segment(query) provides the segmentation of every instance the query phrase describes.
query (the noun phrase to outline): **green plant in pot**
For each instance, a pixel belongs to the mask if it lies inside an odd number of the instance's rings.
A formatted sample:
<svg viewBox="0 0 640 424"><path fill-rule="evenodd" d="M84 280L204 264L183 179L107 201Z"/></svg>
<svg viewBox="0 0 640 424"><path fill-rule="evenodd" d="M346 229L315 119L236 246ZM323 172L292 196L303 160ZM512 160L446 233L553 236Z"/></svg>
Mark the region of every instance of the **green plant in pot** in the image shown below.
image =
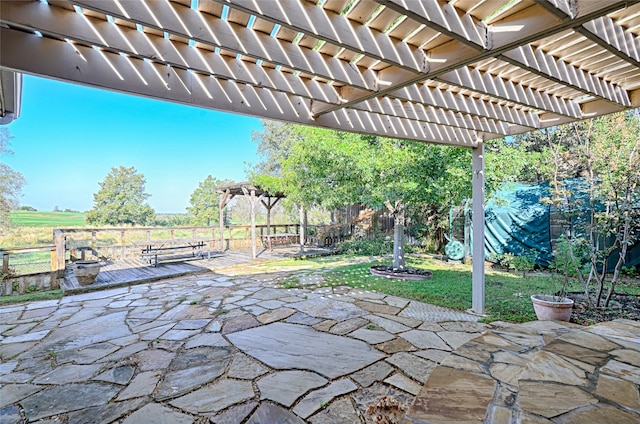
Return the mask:
<svg viewBox="0 0 640 424"><path fill-rule="evenodd" d="M566 288L570 278L575 275L575 260L580 261L580 257L576 258L576 254L581 254L584 249L584 243L574 241L572 245L563 235L558 240L554 260L551 266L558 274L561 279L560 289L555 294L533 294L531 298L536 314L539 320L552 320L569 321L574 303L573 300L567 297Z"/></svg>
<svg viewBox="0 0 640 424"><path fill-rule="evenodd" d="M539 320L550 320L569 321L574 303L573 299L563 296L539 294L533 294L531 297L535 312Z"/></svg>

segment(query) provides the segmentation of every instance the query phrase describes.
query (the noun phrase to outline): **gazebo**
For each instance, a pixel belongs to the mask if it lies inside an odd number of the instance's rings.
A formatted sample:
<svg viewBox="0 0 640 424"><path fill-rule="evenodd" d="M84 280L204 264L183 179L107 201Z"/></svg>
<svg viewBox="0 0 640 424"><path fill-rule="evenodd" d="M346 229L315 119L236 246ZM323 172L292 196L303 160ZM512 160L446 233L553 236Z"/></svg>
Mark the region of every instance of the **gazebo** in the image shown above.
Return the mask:
<svg viewBox="0 0 640 424"><path fill-rule="evenodd" d="M224 209L234 197L240 195L249 196L251 208L251 233L252 259L256 258L256 232L255 205L259 202L264 206L267 212L266 225L267 223L267 237L271 235L271 211L281 198L287 197L282 193L270 193L263 189L248 182L242 182L240 183L218 187L219 201L220 246L224 246ZM300 240L301 248L304 244L304 233L301 226Z"/></svg>
<svg viewBox="0 0 640 424"><path fill-rule="evenodd" d="M20 73L27 73L194 106L349 131L464 147L473 149L473 239L483 240L484 201L483 148L485 141L640 106L640 3L636 0L294 0L269 1L247 0L3 0L0 4L0 119L6 124L20 114ZM484 255L482 242L473 246L473 310L484 312Z"/></svg>

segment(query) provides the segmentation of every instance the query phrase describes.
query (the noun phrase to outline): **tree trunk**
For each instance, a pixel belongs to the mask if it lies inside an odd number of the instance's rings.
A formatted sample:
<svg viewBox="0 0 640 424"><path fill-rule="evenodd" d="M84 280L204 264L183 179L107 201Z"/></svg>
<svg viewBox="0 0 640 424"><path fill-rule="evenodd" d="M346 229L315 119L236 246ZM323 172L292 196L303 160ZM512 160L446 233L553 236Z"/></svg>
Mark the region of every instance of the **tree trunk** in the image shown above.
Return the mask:
<svg viewBox="0 0 640 424"><path fill-rule="evenodd" d="M403 206L398 206L394 214L394 236L393 259L393 270L405 270L406 268L404 248L404 235L405 213Z"/></svg>

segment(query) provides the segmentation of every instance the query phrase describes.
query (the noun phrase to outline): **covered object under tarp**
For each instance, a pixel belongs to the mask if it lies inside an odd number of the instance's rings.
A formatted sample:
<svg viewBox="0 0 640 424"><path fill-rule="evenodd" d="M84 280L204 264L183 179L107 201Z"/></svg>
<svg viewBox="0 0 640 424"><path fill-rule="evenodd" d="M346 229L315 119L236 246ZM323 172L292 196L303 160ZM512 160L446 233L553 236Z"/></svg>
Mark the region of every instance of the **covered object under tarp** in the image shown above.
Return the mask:
<svg viewBox="0 0 640 424"><path fill-rule="evenodd" d="M549 195L548 185L527 185L516 183L510 183L505 185L487 205L485 213L485 254L488 259L497 254L512 253L519 256L530 254L536 254L536 264L547 268L553 260L550 227L550 207L540 200Z"/></svg>
<svg viewBox="0 0 640 424"><path fill-rule="evenodd" d="M500 254L511 253L517 255L535 255L535 263L542 267L549 267L553 260L553 244L562 233L560 229L556 210L543 200L549 197L551 188L548 183L537 184L505 183L494 195L485 208L485 258L490 259ZM570 201L577 210L572 220L576 232L589 217L590 207L587 184L584 179L577 178L565 181L566 187L572 194ZM624 266L640 268L640 242L628 249ZM607 265L609 271L612 271L619 256L614 251ZM596 209L603 210L602 205L596 205Z"/></svg>

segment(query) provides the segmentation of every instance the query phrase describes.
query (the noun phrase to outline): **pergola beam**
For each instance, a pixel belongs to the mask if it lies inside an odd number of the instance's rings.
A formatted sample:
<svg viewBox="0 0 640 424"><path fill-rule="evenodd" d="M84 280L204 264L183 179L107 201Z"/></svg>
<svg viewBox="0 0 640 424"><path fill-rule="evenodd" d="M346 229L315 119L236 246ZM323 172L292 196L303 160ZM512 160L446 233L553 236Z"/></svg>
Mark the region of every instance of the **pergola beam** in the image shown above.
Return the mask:
<svg viewBox="0 0 640 424"><path fill-rule="evenodd" d="M378 32L374 33L365 27L356 32L353 25L347 18L324 10L306 2L288 2L285 10L280 3L274 1L258 3L252 0L213 0L250 14L262 16L273 22L278 22L288 28L373 58L403 68L407 73L394 72L394 80L399 81L415 78L415 71L428 72L427 59L420 50L400 41L393 41L388 35ZM487 26L481 23L476 23L468 16L460 15L451 4L444 6L444 15L436 1L413 2L409 5L403 0L401 5L398 1L376 0L377 2L417 20L427 19L430 15L434 21L431 26L460 41L483 49L487 47ZM521 96L518 103L533 108L570 116L574 118L579 117L580 108L575 104L565 104L563 99L545 99L534 104L528 101L526 96ZM349 95L342 96L347 99L357 95L366 95L368 104L377 97L351 91ZM323 110L315 106L314 112L322 114ZM447 77L450 73L438 78L447 81L451 81ZM328 108L332 109L342 106L338 103ZM454 24L448 24L444 19L452 19ZM399 60L398 57L409 57L408 61ZM455 71L468 71L465 67ZM357 109L362 108L355 104L351 105ZM484 132L487 128L475 128ZM494 85L506 85L498 82Z"/></svg>
<svg viewBox="0 0 640 424"><path fill-rule="evenodd" d="M367 27L358 27L345 17L318 7L314 3L289 1L284 5L276 1L232 0L212 0L218 3L223 4L246 13L260 16L265 19L293 30L360 54L365 54L370 57L410 71L426 72L426 58L423 52L403 42L396 40L381 32Z"/></svg>
<svg viewBox="0 0 640 424"><path fill-rule="evenodd" d="M490 95L494 97L539 110L546 111L570 117L576 119L580 119L582 115L579 105L572 101L567 101L559 97L550 95L540 90L534 90L525 85L493 76L488 73L466 67L464 67L440 76L437 79L453 85L466 88L470 88L478 92Z"/></svg>
<svg viewBox="0 0 640 424"><path fill-rule="evenodd" d="M456 111L444 110L439 110L432 106L417 102L412 102L403 100L396 98L387 97L372 99L353 107L353 109L373 112L388 115L402 116L408 119L436 124L504 135L509 135L511 132L507 123L482 117L467 115Z"/></svg>
<svg viewBox="0 0 640 424"><path fill-rule="evenodd" d="M437 108L463 112L464 113L515 124L521 126L533 128L541 128L538 117L534 114L507 106L474 98L460 93L455 93L451 91L430 87L426 83L419 86L415 85L403 88L397 91L388 94L392 97L396 97L409 100L413 102L427 104Z"/></svg>
<svg viewBox="0 0 640 424"><path fill-rule="evenodd" d="M2 2L0 6L0 16L13 25L39 31L62 39L66 38L89 47L93 45L107 49L114 49L130 56L145 59L183 69L191 69L202 73L233 80L258 87L264 87L311 99L318 98L331 103L339 103L339 94L333 86L310 79L304 79L291 73L285 73L269 68L225 57L210 50L203 49L148 33L117 25L88 16L84 16L77 13L63 13L56 8L42 7L40 3L24 2Z"/></svg>
<svg viewBox="0 0 640 424"><path fill-rule="evenodd" d="M354 132L446 144L469 146L473 131L362 111L346 110L313 119L310 112L310 100L263 88L259 89L232 81L217 78L133 58L126 57L103 50L96 49L0 27L2 65L10 69L18 69L31 73L134 94L212 109L230 111L236 113ZM23 51L31 51L31 55L24 55Z"/></svg>
<svg viewBox="0 0 640 424"><path fill-rule="evenodd" d="M482 60L502 54L516 66L526 66L527 62L519 60L518 50L523 45L562 32L575 26L597 18L602 14L625 7L627 2L611 0L586 4L573 20L562 18L548 12L545 7L534 3L531 7L503 21L489 26L491 34L491 49L482 50L479 45L461 36L454 36L455 31L447 30L446 34L453 37L452 41L431 49L429 57L430 69L420 77L398 80L393 77L394 70L389 71L390 77L384 71L378 72L378 80L391 81L387 88L382 88L376 92L348 98L342 105L334 106L322 111L313 110L317 114L332 112L339 108L344 108L380 95L386 95L394 91L427 79L435 79L448 72L471 65ZM583 91L593 87L599 88L595 95L624 106L630 105L628 95L621 89L597 77L543 55L543 61L547 68L565 72L559 77L553 74L544 72L544 68L533 66L527 69L553 81ZM446 15L448 4L438 12L420 17L418 21L430 27L438 27L436 16ZM402 7L399 2L394 2L394 10L404 14L410 14L409 3ZM515 49L517 53L508 54ZM517 32L510 28L518 28ZM430 7L435 7L432 2Z"/></svg>
<svg viewBox="0 0 640 424"><path fill-rule="evenodd" d="M592 20L575 27L575 30L596 44L623 60L632 64L637 67L640 67L640 39L627 31L621 26L615 23L612 19L607 16L601 16L596 19ZM558 16L567 19L572 19L578 14L578 9L576 4L567 0L543 0L541 3L545 8ZM579 5L584 6L584 0ZM633 1L629 3L637 3L637 1Z"/></svg>
<svg viewBox="0 0 640 424"><path fill-rule="evenodd" d="M616 56L625 61L631 63L636 67L640 67L640 38L636 37L632 34L626 31L620 26L615 24L611 18L605 17L585 23L582 27L576 29L578 32Z"/></svg>
<svg viewBox="0 0 640 424"><path fill-rule="evenodd" d="M569 86L574 89L582 92L586 94L596 96L602 99L625 106L630 106L630 101L628 93L623 89L578 68L555 58L539 49L526 45L502 54L501 59L514 65L546 78L557 83Z"/></svg>
<svg viewBox="0 0 640 424"><path fill-rule="evenodd" d="M437 0L423 0L418 2L409 0L375 0L376 2L385 6L390 9L407 16L418 22L424 22L427 26L460 42L479 49L486 50L491 48L490 34L486 25L481 22L477 22L469 15L464 14L458 11L453 5L449 3L441 5Z"/></svg>
<svg viewBox="0 0 640 424"><path fill-rule="evenodd" d="M270 36L230 22L211 18L208 14L174 3L156 1L152 2L124 1L117 3L113 0L69 0L69 3L75 5L173 34L186 39L209 45L213 48L217 47L270 63L305 72L309 74L367 90L375 90L375 72L366 70L361 70L338 59L326 57L317 52ZM175 16L181 16L179 21Z"/></svg>

